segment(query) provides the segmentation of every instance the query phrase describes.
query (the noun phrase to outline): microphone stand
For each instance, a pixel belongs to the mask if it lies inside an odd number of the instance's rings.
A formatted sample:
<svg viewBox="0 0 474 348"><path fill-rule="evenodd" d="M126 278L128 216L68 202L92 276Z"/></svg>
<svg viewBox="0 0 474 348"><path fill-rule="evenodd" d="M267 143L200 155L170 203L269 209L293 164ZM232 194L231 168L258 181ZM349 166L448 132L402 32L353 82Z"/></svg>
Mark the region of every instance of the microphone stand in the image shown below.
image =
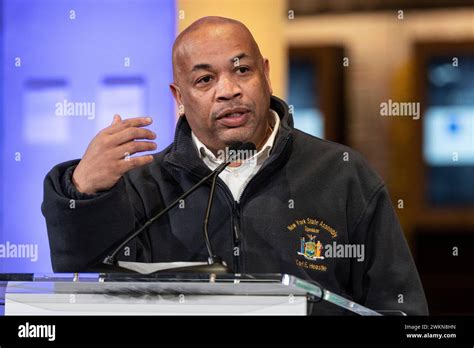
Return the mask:
<svg viewBox="0 0 474 348"><path fill-rule="evenodd" d="M204 238L208 252L209 256L208 260L209 264L212 264L217 261L217 257L213 252L208 232L208 227L210 215L211 210L213 201L214 193L215 190L218 173L216 173L213 177L209 196L203 225Z"/></svg>
<svg viewBox="0 0 474 348"><path fill-rule="evenodd" d="M127 238L117 247L115 248L113 252L106 257L103 261L104 264L109 265L116 265L116 256L120 250L143 231L159 218L170 210L182 200L192 193L206 181L216 173L220 173L230 162L224 162L215 170L195 184L191 189L187 191L177 198L170 204L164 209L150 219L142 226L138 229L131 232Z"/></svg>
<svg viewBox="0 0 474 348"><path fill-rule="evenodd" d="M120 250L154 222L166 213L181 201L193 192L205 182L212 177L212 183L204 220L203 230L204 238L209 256L207 265L202 264L191 266L168 269L166 271L174 270L175 271L200 273L223 274L233 273L222 259L214 254L211 243L209 238L208 227L217 179L218 175L231 163L236 160L239 156L237 155L239 150L248 150L255 149L255 145L251 143L240 144L234 144L233 149L236 154L229 158L208 175L203 178L190 189L177 198L163 210L154 216L138 229L130 233L118 247L102 261L104 265L117 266L116 256Z"/></svg>

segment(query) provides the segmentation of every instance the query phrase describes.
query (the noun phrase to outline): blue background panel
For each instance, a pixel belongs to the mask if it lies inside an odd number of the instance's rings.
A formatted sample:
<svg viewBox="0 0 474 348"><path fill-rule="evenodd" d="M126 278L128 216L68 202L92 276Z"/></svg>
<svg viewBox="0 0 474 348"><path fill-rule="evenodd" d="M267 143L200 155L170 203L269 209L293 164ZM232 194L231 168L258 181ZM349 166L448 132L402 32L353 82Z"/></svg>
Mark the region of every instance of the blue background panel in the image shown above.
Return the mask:
<svg viewBox="0 0 474 348"><path fill-rule="evenodd" d="M40 210L42 200L44 175L56 164L67 160L81 157L90 141L100 128L112 121L113 113L120 113L123 118L150 115L155 121L151 129L157 133L158 150L164 149L172 140L175 123L174 103L168 85L172 81L171 48L176 32L175 1L136 0L132 1L93 0L63 1L2 0L1 5L2 80L2 107L0 117L1 168L0 205L1 212L0 246L24 244L38 251L36 258L16 257L0 258L0 272L51 272L51 265L45 222ZM57 103L86 103L90 108L76 109L70 114L58 112Z"/></svg>

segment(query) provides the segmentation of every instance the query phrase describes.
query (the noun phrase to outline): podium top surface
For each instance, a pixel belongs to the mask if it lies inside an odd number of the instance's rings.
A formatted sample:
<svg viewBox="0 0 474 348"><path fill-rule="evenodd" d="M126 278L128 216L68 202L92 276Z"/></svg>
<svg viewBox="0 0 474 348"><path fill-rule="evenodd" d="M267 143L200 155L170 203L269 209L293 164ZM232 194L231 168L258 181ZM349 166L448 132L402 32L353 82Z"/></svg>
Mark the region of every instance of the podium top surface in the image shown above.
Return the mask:
<svg viewBox="0 0 474 348"><path fill-rule="evenodd" d="M54 274L10 275L0 275L0 287L2 280L6 286L6 294L21 294L30 293L53 294L102 294L114 296L151 296L171 294L206 295L231 295L276 296L312 296L329 302L360 315L381 315L376 312L341 296L328 291L312 280L304 280L288 274L220 274L164 273L160 273L144 275L135 273L67 274Z"/></svg>
<svg viewBox="0 0 474 348"><path fill-rule="evenodd" d="M86 293L90 294L97 293L116 295L124 294L133 295L190 294L201 295L205 294L226 295L264 295L268 296L277 295L307 295L308 291L302 288L291 286L292 276L279 274L239 275L221 275L178 273L168 274L164 273L147 275L132 273L116 273L112 274L81 274L77 275L67 274L35 274L29 282L25 277L14 277L8 282L7 293Z"/></svg>

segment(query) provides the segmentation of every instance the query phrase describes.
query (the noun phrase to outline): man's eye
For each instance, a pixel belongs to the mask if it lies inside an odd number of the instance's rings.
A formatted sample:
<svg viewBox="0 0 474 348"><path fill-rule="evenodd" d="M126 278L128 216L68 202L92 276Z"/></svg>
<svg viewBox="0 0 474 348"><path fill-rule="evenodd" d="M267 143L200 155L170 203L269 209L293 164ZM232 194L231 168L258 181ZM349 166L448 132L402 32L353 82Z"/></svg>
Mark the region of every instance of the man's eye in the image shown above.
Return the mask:
<svg viewBox="0 0 474 348"><path fill-rule="evenodd" d="M249 69L246 67L242 67L244 66L237 68L237 72L238 71L241 73L245 73L250 70L251 69Z"/></svg>
<svg viewBox="0 0 474 348"><path fill-rule="evenodd" d="M210 81L212 77L208 75L209 76L205 76L199 79L198 79L196 83L198 84L202 83L206 83L210 82Z"/></svg>

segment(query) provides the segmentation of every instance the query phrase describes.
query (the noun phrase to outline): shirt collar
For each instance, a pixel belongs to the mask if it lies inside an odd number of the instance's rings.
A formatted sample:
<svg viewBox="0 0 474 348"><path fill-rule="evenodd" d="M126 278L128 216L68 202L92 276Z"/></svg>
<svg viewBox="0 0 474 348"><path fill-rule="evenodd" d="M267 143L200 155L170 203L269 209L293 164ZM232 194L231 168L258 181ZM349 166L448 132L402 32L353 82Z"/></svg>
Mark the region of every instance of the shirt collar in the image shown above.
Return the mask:
<svg viewBox="0 0 474 348"><path fill-rule="evenodd" d="M280 118L278 114L274 110L270 109L270 110L274 116L273 129L271 134L268 138L266 142L262 147L254 156L245 161L249 161L255 157L256 157L257 161L257 165L263 163L269 156L275 140L280 124ZM206 158L215 163L222 163L224 160L217 158L196 136L193 131L191 134L193 142L196 148L201 159Z"/></svg>

